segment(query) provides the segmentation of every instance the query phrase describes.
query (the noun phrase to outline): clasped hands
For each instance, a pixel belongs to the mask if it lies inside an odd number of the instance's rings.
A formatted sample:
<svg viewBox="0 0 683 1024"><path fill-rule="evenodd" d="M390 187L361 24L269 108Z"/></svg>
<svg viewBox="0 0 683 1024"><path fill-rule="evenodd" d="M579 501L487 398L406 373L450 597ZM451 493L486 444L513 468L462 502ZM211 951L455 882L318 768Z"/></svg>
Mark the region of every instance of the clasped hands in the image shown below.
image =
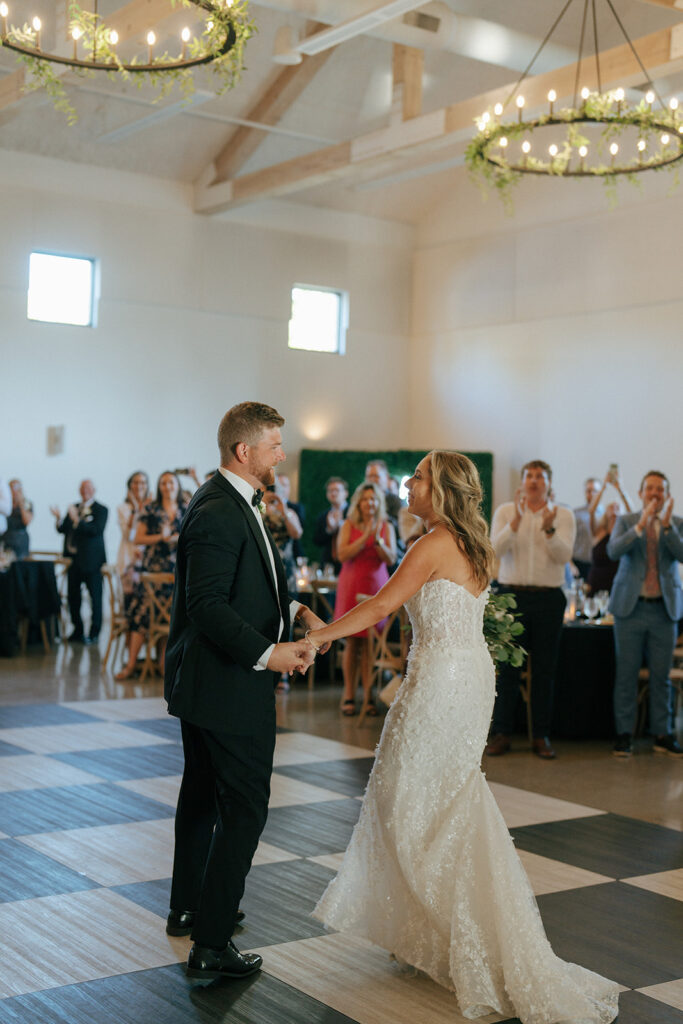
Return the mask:
<svg viewBox="0 0 683 1024"><path fill-rule="evenodd" d="M326 653L330 646L328 642L317 647L307 639L303 639L291 642L285 642L276 644L268 661L267 668L280 674L296 672L304 674L313 662L317 653ZM308 630L325 628L326 623L306 607L299 617Z"/></svg>

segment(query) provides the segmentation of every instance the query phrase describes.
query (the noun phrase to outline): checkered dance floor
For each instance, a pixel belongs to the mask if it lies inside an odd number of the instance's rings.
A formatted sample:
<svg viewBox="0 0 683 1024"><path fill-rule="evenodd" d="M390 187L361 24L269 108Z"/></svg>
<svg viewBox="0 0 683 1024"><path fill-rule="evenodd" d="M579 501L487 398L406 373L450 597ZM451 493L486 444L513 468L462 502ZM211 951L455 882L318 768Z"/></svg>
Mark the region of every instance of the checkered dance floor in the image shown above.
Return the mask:
<svg viewBox="0 0 683 1024"><path fill-rule="evenodd" d="M0 1019L7 1024L87 1024L109 1020L122 1024L456 1024L462 1020L453 997L426 979L398 973L384 950L325 931L308 915L338 865L357 817L372 759L366 750L299 732L279 731L271 810L242 905L247 917L235 940L242 950L257 950L264 955L264 972L241 982L189 983L183 969L190 941L165 936L173 845L173 814L182 765L179 726L158 698L0 707ZM619 1024L683 1024L683 834L670 829L495 783L493 789L536 892L545 925L556 952L618 981L623 987Z"/></svg>

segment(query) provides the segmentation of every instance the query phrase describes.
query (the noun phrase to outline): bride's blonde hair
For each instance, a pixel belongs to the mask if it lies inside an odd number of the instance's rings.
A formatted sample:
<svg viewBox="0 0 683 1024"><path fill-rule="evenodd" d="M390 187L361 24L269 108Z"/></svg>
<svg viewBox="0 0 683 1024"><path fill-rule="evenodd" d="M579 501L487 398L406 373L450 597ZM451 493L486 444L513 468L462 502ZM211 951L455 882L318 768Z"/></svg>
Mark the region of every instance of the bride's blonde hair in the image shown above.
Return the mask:
<svg viewBox="0 0 683 1024"><path fill-rule="evenodd" d="M481 511L482 489L478 472L471 460L458 452L435 450L429 454L432 485L432 505L434 513L434 521L442 524L453 534L471 565L473 579L483 587L487 586L492 576L494 563L494 552L488 536L488 526Z"/></svg>

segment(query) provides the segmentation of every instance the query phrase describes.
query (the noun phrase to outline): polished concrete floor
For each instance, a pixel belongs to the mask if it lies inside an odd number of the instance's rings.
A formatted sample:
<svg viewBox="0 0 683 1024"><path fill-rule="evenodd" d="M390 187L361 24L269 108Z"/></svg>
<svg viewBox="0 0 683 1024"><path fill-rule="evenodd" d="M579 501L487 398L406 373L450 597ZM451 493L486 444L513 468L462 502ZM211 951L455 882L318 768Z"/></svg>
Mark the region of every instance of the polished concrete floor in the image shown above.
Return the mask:
<svg viewBox="0 0 683 1024"><path fill-rule="evenodd" d="M289 695L278 696L278 736L269 819L248 880L244 901L247 918L236 939L240 948L261 951L265 970L255 979L202 986L189 984L181 967L190 942L164 935L173 842L173 812L183 762L177 721L166 715L160 680L118 685L101 664L101 650L58 644L49 655L34 647L24 656L0 660L0 1019L25 1024L95 1024L107 1013L122 1024L185 1023L208 1024L465 1024L450 993L425 978L397 974L384 951L359 940L326 932L309 914L339 863L357 816L383 719L341 718L338 684L295 682ZM683 762L652 754L651 741L643 738L630 762L612 758L609 743L561 742L554 763L535 759L520 736L507 756L486 762L485 771L535 892L548 935L558 955L601 972L621 984L619 1024L683 1024ZM484 1022L512 1020L492 1013Z"/></svg>

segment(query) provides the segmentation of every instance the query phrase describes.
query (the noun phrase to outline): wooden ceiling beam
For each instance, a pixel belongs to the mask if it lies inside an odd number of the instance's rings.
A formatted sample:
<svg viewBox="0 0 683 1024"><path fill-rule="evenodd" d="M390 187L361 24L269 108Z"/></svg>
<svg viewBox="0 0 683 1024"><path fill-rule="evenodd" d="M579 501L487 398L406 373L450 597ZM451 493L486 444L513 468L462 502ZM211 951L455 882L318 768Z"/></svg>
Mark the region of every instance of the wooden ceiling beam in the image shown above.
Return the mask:
<svg viewBox="0 0 683 1024"><path fill-rule="evenodd" d="M421 49L406 46L399 44L393 44L393 79L394 101L400 108L402 120L407 120L422 114L422 98L424 55Z"/></svg>
<svg viewBox="0 0 683 1024"><path fill-rule="evenodd" d="M287 66L276 74L260 97L243 119L270 127L278 123L325 64L336 48L332 48L313 56L304 56L300 64ZM234 178L264 140L264 133L256 127L240 126L233 131L212 163L212 170L203 172L201 179L213 176L214 184ZM311 36L327 26L317 22L308 22L305 31L305 37Z"/></svg>
<svg viewBox="0 0 683 1024"><path fill-rule="evenodd" d="M344 177L371 166L383 169L392 160L467 141L472 136L474 119L497 102L506 102L514 85L507 85L427 114L421 115L341 144L333 146L212 186L196 186L195 191L195 211L203 213L218 212L253 201L276 198ZM683 39L677 28L660 31L634 41L636 48L648 71L655 77L683 69ZM524 82L523 90L528 109L547 104L547 92L553 87L558 95L557 105L571 101L577 64L573 64L533 77ZM642 84L643 77L627 44L603 52L600 56L603 88ZM584 61L579 87L596 87L593 58Z"/></svg>

